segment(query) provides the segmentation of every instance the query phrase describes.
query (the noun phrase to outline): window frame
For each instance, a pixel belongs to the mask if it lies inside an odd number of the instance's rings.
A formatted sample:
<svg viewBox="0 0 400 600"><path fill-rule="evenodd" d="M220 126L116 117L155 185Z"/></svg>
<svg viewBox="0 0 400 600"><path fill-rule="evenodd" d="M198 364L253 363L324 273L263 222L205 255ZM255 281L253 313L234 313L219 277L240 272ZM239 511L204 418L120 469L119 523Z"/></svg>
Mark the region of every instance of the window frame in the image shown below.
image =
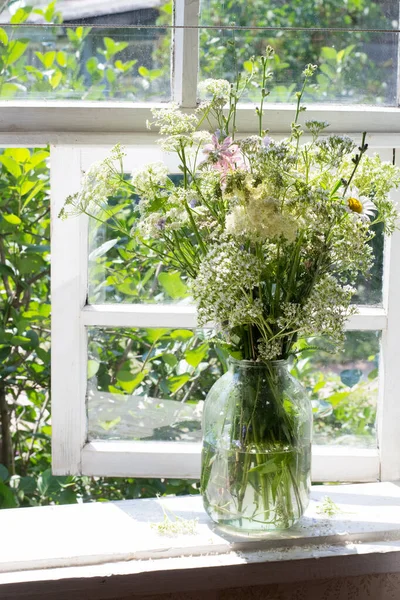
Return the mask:
<svg viewBox="0 0 400 600"><path fill-rule="evenodd" d="M189 307L142 305L87 305L88 221L85 216L61 221L57 217L67 195L78 191L88 146L110 146L116 143L137 144L156 139L157 135L146 130L146 120L151 118L151 108L166 104L135 104L124 102L0 101L0 144L4 146L36 146L51 143L52 282L52 387L53 471L55 475L74 474L109 476L166 477L199 479L200 471L200 445L175 442L87 442L86 394L87 326L136 327L196 327L196 309ZM400 479L400 407L396 391L396 370L400 352L397 342L400 336L400 316L395 312L400 303L400 278L396 279L396 262L400 257L400 232L396 232L385 245L383 285L383 303L381 307L364 307L348 321L347 330L382 330L380 361L378 418L377 428L378 448L369 450L328 446L313 447L313 481L367 481ZM346 133L360 139L363 129L368 129L367 141L371 147L389 149L400 166L400 122L398 107L314 105L307 110L307 118L330 121L329 132ZM172 99L185 109L192 110L196 107L197 95L199 0L175 0L174 21L175 25L172 58ZM293 105L269 104L266 108L266 121L272 134L285 135L292 119ZM242 135L256 133L253 105L245 105L239 109L237 124Z"/></svg>
<svg viewBox="0 0 400 600"><path fill-rule="evenodd" d="M190 306L121 304L87 305L88 237L88 219L85 215L62 221L57 217L67 195L79 190L81 172L88 168L92 154L87 145L92 139L88 135L85 145L57 144L51 146L52 231L52 317L53 473L58 474L77 474L107 476L164 477L198 479L200 474L200 444L179 442L107 441L87 441L86 395L87 327L140 327L195 328L197 324L195 308ZM391 480L400 478L399 468L394 459L398 426L391 415L397 408L395 397L395 363L392 356L395 349L396 328L400 329L400 322L389 308L400 300L400 285L389 286L390 271L395 270L395 257L400 255L400 234L396 233L385 246L383 298L382 307L360 306L359 313L351 317L346 326L347 330L380 330L382 334L380 365L378 423L379 449L345 448L333 445L313 447L313 464L312 477L314 481L375 481L380 478ZM135 145L154 141L152 134L135 136ZM382 143L383 135L370 136L369 143L375 147ZM389 138L384 151L388 160L393 154ZM103 143L100 150L96 147L95 158L107 150ZM64 176L66 163L68 167L68 183ZM329 118L329 109L325 109L324 118ZM393 323L388 332L390 315ZM271 109L268 113L271 118L275 115ZM390 445L385 442L390 434ZM131 161L128 153L127 164Z"/></svg>

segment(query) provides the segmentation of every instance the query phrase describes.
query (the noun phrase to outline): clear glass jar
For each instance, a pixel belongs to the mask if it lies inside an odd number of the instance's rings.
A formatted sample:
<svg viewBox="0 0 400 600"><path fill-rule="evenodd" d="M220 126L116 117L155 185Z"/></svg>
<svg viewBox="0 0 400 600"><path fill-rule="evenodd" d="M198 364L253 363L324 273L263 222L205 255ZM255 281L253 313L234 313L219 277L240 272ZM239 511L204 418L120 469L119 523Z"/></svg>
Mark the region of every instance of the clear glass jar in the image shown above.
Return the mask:
<svg viewBox="0 0 400 600"><path fill-rule="evenodd" d="M301 384L289 373L287 361L272 361L268 363L231 360L230 369L212 387L206 399L203 420L203 440L201 486L205 509L211 518L221 526L246 534L255 534L289 528L302 516L309 502L311 461L312 412L310 399Z"/></svg>

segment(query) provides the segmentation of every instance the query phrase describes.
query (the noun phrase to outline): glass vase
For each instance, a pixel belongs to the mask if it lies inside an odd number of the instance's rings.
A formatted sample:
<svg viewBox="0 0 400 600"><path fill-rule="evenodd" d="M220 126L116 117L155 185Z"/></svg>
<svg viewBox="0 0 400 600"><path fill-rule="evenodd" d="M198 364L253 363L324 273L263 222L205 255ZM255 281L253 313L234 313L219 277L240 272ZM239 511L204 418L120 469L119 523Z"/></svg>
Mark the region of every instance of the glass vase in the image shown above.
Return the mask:
<svg viewBox="0 0 400 600"><path fill-rule="evenodd" d="M289 373L287 361L274 361L267 363L247 361L238 361L231 359L229 370L214 385L206 398L203 419L203 438L201 488L205 508L209 516L217 523L225 528L247 534L256 534L289 528L302 516L309 502L311 462L312 411L310 399L301 384Z"/></svg>

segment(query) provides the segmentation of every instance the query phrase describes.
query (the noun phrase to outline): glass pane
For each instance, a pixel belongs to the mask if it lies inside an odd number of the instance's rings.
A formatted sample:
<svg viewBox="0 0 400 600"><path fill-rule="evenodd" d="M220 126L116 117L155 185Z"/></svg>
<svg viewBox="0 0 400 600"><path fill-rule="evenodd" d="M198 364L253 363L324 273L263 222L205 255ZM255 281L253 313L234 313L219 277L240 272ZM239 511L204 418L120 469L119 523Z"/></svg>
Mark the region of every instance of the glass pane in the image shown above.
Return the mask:
<svg viewBox="0 0 400 600"><path fill-rule="evenodd" d="M291 372L297 377L309 391L313 403L314 413L314 444L334 444L372 448L376 448L376 416L378 393L378 375L380 332L351 331L346 334L344 350L334 355L321 351L302 356Z"/></svg>
<svg viewBox="0 0 400 600"><path fill-rule="evenodd" d="M27 23L51 24L118 25L153 25L155 20L159 16L161 11L170 13L172 9L172 2L159 1L115 0L111 2L107 0L58 0L55 4L48 0L5 0L2 4L0 23L13 23L20 22L25 18Z"/></svg>
<svg viewBox="0 0 400 600"><path fill-rule="evenodd" d="M328 103L397 105L396 89L397 75L397 56L398 34L393 32L373 33L346 31L331 31L278 29L266 30L245 28L251 25L251 18L247 14L240 23L244 28L208 29L203 27L200 31L200 81L210 78L221 78L233 81L237 72L247 75L251 72L250 58L264 53L267 43L277 52L270 66L273 72L273 78L268 84L267 102L296 102L295 94L302 85L302 71L307 63L317 64L319 68L303 97L305 103L319 102ZM241 96L241 101L259 100L259 84L255 75L246 93ZM260 22L254 17L254 23Z"/></svg>
<svg viewBox="0 0 400 600"><path fill-rule="evenodd" d="M171 252L162 240L141 240L130 232L136 228L138 218L137 205L139 201L139 196L129 196L121 191L121 196L108 198L109 223L110 227L101 224L94 218L89 220L89 253L88 276L89 283L88 300L90 304L119 303L152 304L192 304L190 295L187 276L170 262ZM372 227L376 235L370 242L373 249L374 262L368 277L358 277L357 292L353 298L353 303L363 305L379 305L382 301L382 285L384 238L381 224ZM126 165L134 165L134 171L157 161L164 162L171 171L168 176L176 183L180 183L182 176L176 173L178 166L177 157L163 152L159 144L149 143L127 149L128 154ZM91 147L87 153L94 153L95 160L103 158L105 154L96 147ZM113 230L116 218L127 233L122 236ZM382 161L388 159L388 150L380 151ZM131 176L127 171L125 176L128 180Z"/></svg>
<svg viewBox="0 0 400 600"><path fill-rule="evenodd" d="M82 100L127 100L139 102L150 100L170 100L170 68L171 30L162 28L131 28L104 26L33 26L25 25L4 25L0 30L0 99L38 99L55 100L59 99Z"/></svg>
<svg viewBox="0 0 400 600"><path fill-rule="evenodd" d="M294 28L305 27L356 29L392 29L398 27L399 10L398 3L393 0L367 0L359 1L317 0L253 0L249 3L245 0L201 0L201 8L200 21L202 25L228 25L262 27L290 27Z"/></svg>
<svg viewBox="0 0 400 600"><path fill-rule="evenodd" d="M162 329L109 329L89 328L89 352L87 401L89 425L89 439L158 440L201 441L201 426L202 402L213 383L223 372L224 359L220 352L212 348L209 342L210 332L176 329L172 330Z"/></svg>
<svg viewBox="0 0 400 600"><path fill-rule="evenodd" d="M131 303L142 304L161 303L168 304L172 303L189 304L190 300L187 284L189 278L168 262L169 249L162 240L141 240L136 236L130 235L130 230L135 229L138 214L135 208L140 199L136 197L122 196L109 199L107 210L111 216L108 220L109 227L92 218L89 221L89 258L88 273L89 285L88 300L90 304L117 303ZM126 235L116 234L112 228L116 218L126 231ZM181 175L170 174L169 177L176 182L181 179ZM139 149L139 153L144 151Z"/></svg>
<svg viewBox="0 0 400 600"><path fill-rule="evenodd" d="M89 332L89 353L87 401L90 439L200 441L203 402L209 389L226 368L226 354L211 343L210 332L201 330L133 329L107 329L90 327ZM314 443L376 447L375 419L377 402L379 338L379 332L347 332L344 352L333 355L320 351L301 357L293 367L293 373L308 388L314 409Z"/></svg>
<svg viewBox="0 0 400 600"><path fill-rule="evenodd" d="M356 304L367 305L377 305L382 304L383 263L384 247L384 237L381 224L379 224L372 227L375 233L375 237L369 242L373 249L374 263L367 278L360 275L358 278L357 287L357 292L353 297L352 303Z"/></svg>

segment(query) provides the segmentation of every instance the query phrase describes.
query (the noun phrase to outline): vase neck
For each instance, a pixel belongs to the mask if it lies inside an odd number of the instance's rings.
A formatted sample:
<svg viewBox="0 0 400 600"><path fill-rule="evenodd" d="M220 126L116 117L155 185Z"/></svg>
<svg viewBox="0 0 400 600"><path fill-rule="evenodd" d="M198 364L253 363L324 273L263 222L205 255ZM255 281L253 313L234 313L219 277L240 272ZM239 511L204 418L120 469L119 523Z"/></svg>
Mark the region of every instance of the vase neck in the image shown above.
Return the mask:
<svg viewBox="0 0 400 600"><path fill-rule="evenodd" d="M265 370L269 371L282 370L287 370L289 366L289 360L286 359L261 362L262 361L239 360L229 356L228 362L231 369L235 371L250 371Z"/></svg>

